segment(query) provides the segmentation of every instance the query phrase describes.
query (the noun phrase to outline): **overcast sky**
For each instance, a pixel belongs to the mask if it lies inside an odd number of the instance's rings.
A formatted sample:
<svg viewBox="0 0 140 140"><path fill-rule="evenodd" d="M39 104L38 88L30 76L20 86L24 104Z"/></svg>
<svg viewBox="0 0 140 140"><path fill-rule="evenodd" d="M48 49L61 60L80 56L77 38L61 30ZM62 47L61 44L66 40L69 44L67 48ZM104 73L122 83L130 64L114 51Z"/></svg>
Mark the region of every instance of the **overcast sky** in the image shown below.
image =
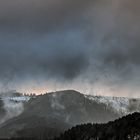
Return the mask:
<svg viewBox="0 0 140 140"><path fill-rule="evenodd" d="M140 35L140 2L136 0L61 0L0 0L0 91L15 89L24 92L34 92L39 93L47 91L66 89L74 89L85 93L96 94L122 96L140 97Z"/></svg>

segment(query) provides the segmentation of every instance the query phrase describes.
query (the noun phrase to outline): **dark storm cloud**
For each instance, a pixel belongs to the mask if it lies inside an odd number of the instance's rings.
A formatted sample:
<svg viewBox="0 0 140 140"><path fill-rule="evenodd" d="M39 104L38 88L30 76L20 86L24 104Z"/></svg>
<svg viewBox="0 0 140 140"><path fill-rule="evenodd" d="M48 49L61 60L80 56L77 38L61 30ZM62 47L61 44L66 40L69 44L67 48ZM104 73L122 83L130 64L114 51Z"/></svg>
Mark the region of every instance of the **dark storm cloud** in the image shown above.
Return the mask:
<svg viewBox="0 0 140 140"><path fill-rule="evenodd" d="M135 68L140 66L140 39L139 41L140 34L140 29L139 25L140 23L139 8L140 2L138 1L132 2L131 0L127 0L123 1L117 0L116 2L112 0L113 1L107 1L111 3L109 4L106 3L108 2L104 2L107 4L108 9L104 8L105 4L102 9L103 11L102 13L98 11L101 14L98 14L97 21L99 24L100 29L98 31L96 35L99 36L100 45L100 49L102 53L99 56L103 62L104 65L114 68L114 69L119 68L120 71L124 69L130 65L133 65Z"/></svg>
<svg viewBox="0 0 140 140"><path fill-rule="evenodd" d="M81 42L81 34L80 37L80 41L76 36L75 37L76 33L74 30L74 34L72 33L68 33L64 34L58 33L53 34L48 37L36 38L31 38L25 37L22 41L22 39L18 37L18 40L16 40L17 36L13 37L14 38L14 42L6 43L3 44L3 47L1 47L0 58L1 69L0 70L1 76L9 75L9 74L13 76L16 75L21 76L27 73L33 76L42 73L42 75L47 77L47 76L51 75L51 77L59 77L59 78L63 77L68 79L72 79L76 76L83 70L87 67L88 63L88 59L86 53L83 49L84 42L85 41ZM9 40L10 39L5 40L8 42Z"/></svg>
<svg viewBox="0 0 140 140"><path fill-rule="evenodd" d="M24 77L34 77L39 76L47 79L47 78L71 80L83 75L94 83L97 79L102 81L105 77L107 83L110 76L116 82L115 78L121 83L127 80L132 80L133 83L139 82L139 79L135 80L138 74L140 63L140 39L139 41L140 33L140 20L139 11L140 1L123 0L93 0L39 0L1 0L0 3L0 79L11 79ZM85 75L90 75L89 77ZM111 84L113 83L111 79Z"/></svg>
<svg viewBox="0 0 140 140"><path fill-rule="evenodd" d="M15 29L15 30L24 28L24 30L38 31L39 32L47 31L55 29L55 31L58 27L65 26L63 22L72 22L76 24L77 19L79 23L80 18L79 15L80 14L86 9L86 5L90 5L88 4L92 1L90 0L85 1L83 0L71 0L73 1L67 0L58 0L60 1L54 0L39 0L41 1L35 0L23 0L25 1L19 0L11 0L13 1L6 0L2 0L0 3L0 21L1 27L5 26L6 27L10 29L11 29L11 27Z"/></svg>
<svg viewBox="0 0 140 140"><path fill-rule="evenodd" d="M80 29L73 29L74 25L77 26L81 26L82 24L78 25L76 17L84 8L90 0L86 2L77 0L78 1L68 1L60 0L59 2L55 0L49 0L45 1L43 0L39 1L35 0L28 0L23 1L19 0L7 1L0 1L0 21L1 39L0 50L0 63L1 67L0 72L1 77L15 77L24 75L28 74L32 76L40 74L44 77L57 77L61 78L72 79L81 73L88 65L88 58L86 48L85 50L86 41L84 41L84 36ZM80 15L78 20L82 20Z"/></svg>

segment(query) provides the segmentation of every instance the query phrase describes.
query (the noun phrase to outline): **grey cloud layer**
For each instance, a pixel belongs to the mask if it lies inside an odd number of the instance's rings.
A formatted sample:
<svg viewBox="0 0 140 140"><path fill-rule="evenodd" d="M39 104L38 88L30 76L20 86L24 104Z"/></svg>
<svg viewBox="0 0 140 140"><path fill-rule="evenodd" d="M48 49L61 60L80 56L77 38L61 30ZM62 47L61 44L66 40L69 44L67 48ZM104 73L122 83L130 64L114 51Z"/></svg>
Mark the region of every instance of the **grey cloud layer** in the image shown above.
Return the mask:
<svg viewBox="0 0 140 140"><path fill-rule="evenodd" d="M53 79L54 76L61 78L60 76L70 79L74 78L77 74L85 68L88 64L86 52L83 50L81 45L84 45L84 40L82 43L78 38L74 37L73 33L64 34L64 35L59 33L59 34L52 35L51 37L43 37L43 39L37 38L31 39L31 41L28 37L27 40L18 38L19 39L11 44L7 43L4 43L4 47L2 49L0 53L1 55L1 62L0 60L1 68L1 76L5 76L4 73L7 74L17 75L20 74L28 74L35 75L41 73L45 74L43 75L48 77L50 73ZM14 36L14 40L16 40L15 38Z"/></svg>
<svg viewBox="0 0 140 140"><path fill-rule="evenodd" d="M139 39L140 35L140 20L139 11L140 1L123 0L93 0L45 0L24 0L26 1L18 0L1 0L0 4L0 75L1 79L10 78L14 78L15 77L20 79L23 76L27 75L31 77L38 75L42 77L58 79L64 79L71 80L88 73L90 81L96 81L100 75L112 75L113 82L119 79L117 84L127 82L130 80L132 85L140 82L138 77L140 68L140 43Z"/></svg>
<svg viewBox="0 0 140 140"><path fill-rule="evenodd" d="M54 0L39 0L41 1L35 0L24 0L26 1L18 0L11 0L13 1L5 0L7 1L2 0L1 2L0 9L0 13L1 25L4 26L11 28L11 26L15 28L15 27L22 30L22 28L30 30L37 30L38 32L47 31L54 28L56 29L59 25L59 27L63 25L64 27L64 21L67 22L65 21L71 22L71 21L76 23L77 17L80 18L79 15L80 14L85 10L84 7L85 9L87 4L88 5L91 0L84 1L82 0L71 0L73 1L67 0L58 0L60 1Z"/></svg>

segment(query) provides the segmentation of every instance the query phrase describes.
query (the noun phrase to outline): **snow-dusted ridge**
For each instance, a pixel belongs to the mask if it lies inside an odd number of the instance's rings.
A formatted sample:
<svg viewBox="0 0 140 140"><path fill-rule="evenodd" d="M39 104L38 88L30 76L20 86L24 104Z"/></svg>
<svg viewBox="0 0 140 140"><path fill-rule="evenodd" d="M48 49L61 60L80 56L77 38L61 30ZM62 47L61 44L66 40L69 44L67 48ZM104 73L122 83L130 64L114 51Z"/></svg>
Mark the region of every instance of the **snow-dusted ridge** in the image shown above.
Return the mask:
<svg viewBox="0 0 140 140"><path fill-rule="evenodd" d="M13 101L21 102L25 102L26 100L26 102L30 100L31 97L27 96L16 96L18 97L14 96L16 97L4 97L7 99Z"/></svg>
<svg viewBox="0 0 140 140"><path fill-rule="evenodd" d="M117 97L103 96L99 96L85 95L85 97L89 99L98 103L102 103L106 105L107 107L111 108L116 112L120 114L120 113L123 114L128 114L136 111L139 112L140 112L140 99L132 99L125 97ZM133 109L130 108L134 107L133 108Z"/></svg>
<svg viewBox="0 0 140 140"><path fill-rule="evenodd" d="M124 115L126 115L130 113L136 112L140 112L140 98L134 99L135 98L119 97L104 96L100 96L88 95L83 94L84 97L94 102L101 104L103 104L105 107L106 108L112 109L114 112ZM27 102L32 98L37 98L37 96L24 95L20 94L18 95L14 94L16 95L0 96L0 100L7 101L11 101L17 103L23 102ZM55 93L53 93L53 98L56 98L56 102L57 101L57 97L61 94ZM77 93L75 92L75 94L79 94Z"/></svg>
<svg viewBox="0 0 140 140"><path fill-rule="evenodd" d="M88 95L84 95L85 98L89 98L88 99L98 103L104 104L107 108L109 108L113 109L114 112L125 115L131 113L136 112L140 112L140 101L139 97L138 99L129 98L125 97L119 97L103 96L98 96ZM31 96L14 96L12 97L4 97L0 99L4 100L8 100L18 102L28 102L31 98L35 98Z"/></svg>
<svg viewBox="0 0 140 140"><path fill-rule="evenodd" d="M1 97L0 100L6 100L18 102L27 102L32 98L29 96L15 96L11 97Z"/></svg>

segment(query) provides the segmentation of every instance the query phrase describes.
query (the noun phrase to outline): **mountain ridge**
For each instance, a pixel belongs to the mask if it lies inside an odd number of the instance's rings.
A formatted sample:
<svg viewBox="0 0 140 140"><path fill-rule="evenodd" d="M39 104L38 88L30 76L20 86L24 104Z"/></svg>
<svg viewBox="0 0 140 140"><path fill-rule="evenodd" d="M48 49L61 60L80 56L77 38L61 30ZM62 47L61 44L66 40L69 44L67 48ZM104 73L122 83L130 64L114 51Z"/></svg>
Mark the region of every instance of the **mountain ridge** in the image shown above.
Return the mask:
<svg viewBox="0 0 140 140"><path fill-rule="evenodd" d="M55 92L47 93L43 95L39 95L33 98L31 98L26 102L24 104L24 110L20 115L13 118L0 125L0 138L21 137L28 137L44 135L41 133L47 130L46 136L47 135L49 136L47 137L57 136L73 126L80 124L87 123L107 123L107 122L112 120L112 121L124 115L126 113L120 113L114 109L110 103L106 105L105 99L109 99L111 98L86 95L81 93L73 90L66 90L62 91L59 91ZM137 106L134 106L134 110L132 106L129 110L135 111L136 107ZM113 102L114 100L119 98L113 98L112 96ZM42 132L37 130L40 130L41 127L42 131ZM49 135L52 134L51 136Z"/></svg>

